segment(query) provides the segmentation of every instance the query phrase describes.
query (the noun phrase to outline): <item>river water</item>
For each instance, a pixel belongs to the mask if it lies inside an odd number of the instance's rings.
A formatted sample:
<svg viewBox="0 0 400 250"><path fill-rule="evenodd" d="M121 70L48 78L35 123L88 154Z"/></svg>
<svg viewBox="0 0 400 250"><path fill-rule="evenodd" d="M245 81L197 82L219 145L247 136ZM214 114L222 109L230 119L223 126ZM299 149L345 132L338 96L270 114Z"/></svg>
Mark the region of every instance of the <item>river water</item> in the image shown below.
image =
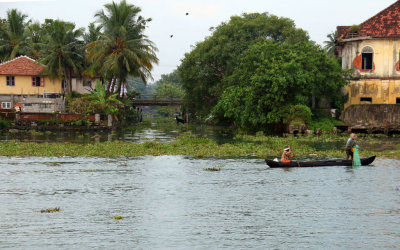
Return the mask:
<svg viewBox="0 0 400 250"><path fill-rule="evenodd" d="M120 158L0 158L0 248L35 249L208 249L363 249L398 249L400 242L400 161L379 159L372 166L355 169L344 167L279 169L269 169L261 159L198 159L176 156ZM41 209L60 207L62 212L50 213L40 213ZM222 168L220 172L210 172L203 169L212 167ZM115 220L113 216L123 216L123 220Z"/></svg>

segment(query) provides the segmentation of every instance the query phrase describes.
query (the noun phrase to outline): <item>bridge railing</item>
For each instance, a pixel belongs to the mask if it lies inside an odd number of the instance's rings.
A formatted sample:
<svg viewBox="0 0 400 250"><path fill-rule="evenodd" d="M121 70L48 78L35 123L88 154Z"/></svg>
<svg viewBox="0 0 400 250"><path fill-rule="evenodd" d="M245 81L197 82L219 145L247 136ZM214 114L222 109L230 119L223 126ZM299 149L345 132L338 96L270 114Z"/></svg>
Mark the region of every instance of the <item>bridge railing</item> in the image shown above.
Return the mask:
<svg viewBox="0 0 400 250"><path fill-rule="evenodd" d="M140 95L135 98L134 101L141 101L158 102L178 102L182 101L182 98L178 97L174 97L173 95L167 96L169 95Z"/></svg>

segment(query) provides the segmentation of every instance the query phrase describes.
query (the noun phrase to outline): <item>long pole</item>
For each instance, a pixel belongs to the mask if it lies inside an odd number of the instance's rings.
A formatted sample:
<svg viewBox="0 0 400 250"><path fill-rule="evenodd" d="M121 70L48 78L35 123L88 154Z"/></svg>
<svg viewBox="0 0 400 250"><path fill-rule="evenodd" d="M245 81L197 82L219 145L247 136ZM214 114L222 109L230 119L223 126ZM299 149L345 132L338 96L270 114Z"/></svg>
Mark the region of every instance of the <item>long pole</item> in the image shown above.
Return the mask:
<svg viewBox="0 0 400 250"><path fill-rule="evenodd" d="M298 166L299 167L301 167L298 160L297 159L297 158L293 151L291 152L293 153Z"/></svg>

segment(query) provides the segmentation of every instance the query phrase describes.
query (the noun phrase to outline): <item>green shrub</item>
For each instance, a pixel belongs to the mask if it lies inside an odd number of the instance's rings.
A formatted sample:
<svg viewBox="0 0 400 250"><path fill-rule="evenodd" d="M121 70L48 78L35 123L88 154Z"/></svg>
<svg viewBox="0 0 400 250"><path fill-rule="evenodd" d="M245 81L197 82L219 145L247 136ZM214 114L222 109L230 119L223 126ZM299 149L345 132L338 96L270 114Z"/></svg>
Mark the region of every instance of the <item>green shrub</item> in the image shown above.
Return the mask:
<svg viewBox="0 0 400 250"><path fill-rule="evenodd" d="M325 132L331 132L336 125L343 125L343 122L339 120L337 120L331 117L319 117L312 119L312 120L308 126L310 129L314 130L318 128Z"/></svg>
<svg viewBox="0 0 400 250"><path fill-rule="evenodd" d="M311 121L312 113L309 107L305 105L299 104L295 105L289 105L283 108L281 112L281 115L285 124L304 123L308 124Z"/></svg>
<svg viewBox="0 0 400 250"><path fill-rule="evenodd" d="M11 127L11 122L7 120L5 120L0 118L0 129L5 129Z"/></svg>

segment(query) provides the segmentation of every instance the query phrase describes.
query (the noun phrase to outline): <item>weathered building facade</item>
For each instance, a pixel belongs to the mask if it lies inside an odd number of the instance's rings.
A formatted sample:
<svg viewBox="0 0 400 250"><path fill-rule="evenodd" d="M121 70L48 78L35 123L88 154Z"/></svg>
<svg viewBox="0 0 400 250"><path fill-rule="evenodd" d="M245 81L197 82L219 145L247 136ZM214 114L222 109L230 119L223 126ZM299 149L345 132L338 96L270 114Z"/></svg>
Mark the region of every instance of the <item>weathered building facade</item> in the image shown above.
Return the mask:
<svg viewBox="0 0 400 250"><path fill-rule="evenodd" d="M351 69L353 77L350 81L350 85L345 89L349 96L345 109L352 105L363 104L400 104L400 70L399 66L400 52L400 1L396 1L395 3L359 25L349 26L338 26L337 30L338 32L336 55L342 58L342 65L344 69Z"/></svg>

